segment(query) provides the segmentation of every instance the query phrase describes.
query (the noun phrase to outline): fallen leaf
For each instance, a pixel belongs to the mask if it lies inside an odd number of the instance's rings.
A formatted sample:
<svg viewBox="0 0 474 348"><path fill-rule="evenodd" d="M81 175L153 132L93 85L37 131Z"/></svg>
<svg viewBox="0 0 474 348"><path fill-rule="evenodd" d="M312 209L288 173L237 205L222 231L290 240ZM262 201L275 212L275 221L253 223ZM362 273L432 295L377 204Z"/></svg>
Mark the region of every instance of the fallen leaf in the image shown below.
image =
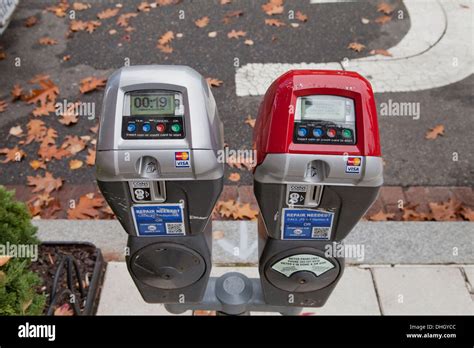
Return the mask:
<svg viewBox="0 0 474 348"><path fill-rule="evenodd" d="M396 215L392 213L384 213L381 209L381 211L368 217L368 220L373 221L385 221L393 219L393 217Z"/></svg>
<svg viewBox="0 0 474 348"><path fill-rule="evenodd" d="M231 173L228 178L230 181L235 182L239 181L241 177L239 173Z"/></svg>
<svg viewBox="0 0 474 348"><path fill-rule="evenodd" d="M54 105L55 104L51 102L44 105L42 104L36 107L32 112L32 113L35 117L42 116L46 116L50 114L48 113L52 113L56 111L56 109Z"/></svg>
<svg viewBox="0 0 474 348"><path fill-rule="evenodd" d="M50 79L50 76L46 74L38 74L33 77L33 78L28 81L28 83L33 84L37 84L41 81L45 81Z"/></svg>
<svg viewBox="0 0 474 348"><path fill-rule="evenodd" d="M246 39L244 42L244 44L250 46L254 45L254 41L250 39Z"/></svg>
<svg viewBox="0 0 474 348"><path fill-rule="evenodd" d="M48 162L52 159L60 160L65 157L68 157L72 155L71 152L65 149L59 148L55 145L44 145L39 147L38 154L44 161Z"/></svg>
<svg viewBox="0 0 474 348"><path fill-rule="evenodd" d="M151 6L147 1L143 1L138 5L137 10L141 12L149 12L151 10Z"/></svg>
<svg viewBox="0 0 474 348"><path fill-rule="evenodd" d="M247 124L252 128L254 128L255 127L256 119L252 118L251 115L248 115L246 121L245 119L245 124Z"/></svg>
<svg viewBox="0 0 474 348"><path fill-rule="evenodd" d="M55 103L57 96L59 93L59 88L54 83L54 82L49 79L42 79L37 82L41 88L39 89L33 89L28 96L25 97L25 101L29 104L34 104L39 102L41 106L48 104L48 102Z"/></svg>
<svg viewBox="0 0 474 348"><path fill-rule="evenodd" d="M283 4L283 0L270 0L270 1L261 6L262 10L268 15L271 15L282 14L284 10Z"/></svg>
<svg viewBox="0 0 474 348"><path fill-rule="evenodd" d="M62 59L64 61L69 61L71 59L71 55L64 55Z"/></svg>
<svg viewBox="0 0 474 348"><path fill-rule="evenodd" d="M14 101L18 100L22 98L22 94L23 90L21 86L19 84L15 84L11 91L12 99L12 101Z"/></svg>
<svg viewBox="0 0 474 348"><path fill-rule="evenodd" d="M425 213L421 213L416 210L417 206L417 205L408 204L403 209L402 221L427 221L431 220L431 216L430 215Z"/></svg>
<svg viewBox="0 0 474 348"><path fill-rule="evenodd" d="M464 207L464 206L460 209L459 213L465 220L470 221L474 221L474 210L468 207Z"/></svg>
<svg viewBox="0 0 474 348"><path fill-rule="evenodd" d="M60 117L59 122L64 125L69 126L72 124L76 124L78 121L78 116L76 110L75 111L76 104L71 104L73 105L68 106L67 110L60 115Z"/></svg>
<svg viewBox="0 0 474 348"><path fill-rule="evenodd" d="M246 36L246 32L241 30L237 31L233 29L232 31L227 34L227 37L230 39L234 38L236 39L240 39L238 38L242 37Z"/></svg>
<svg viewBox="0 0 474 348"><path fill-rule="evenodd" d="M168 31L160 37L158 41L158 44L161 45L165 45L170 44L173 39L174 39L174 35L173 31Z"/></svg>
<svg viewBox="0 0 474 348"><path fill-rule="evenodd" d="M215 78L209 78L211 77L207 78L206 79L206 80L209 86L212 87L220 87L223 83L224 82L220 80Z"/></svg>
<svg viewBox="0 0 474 348"><path fill-rule="evenodd" d="M70 160L69 164L69 168L72 170L75 170L81 168L83 165L83 161L73 159L75 160Z"/></svg>
<svg viewBox="0 0 474 348"><path fill-rule="evenodd" d="M304 12L298 11L295 14L295 18L301 22L307 22L308 18L308 16L303 13Z"/></svg>
<svg viewBox="0 0 474 348"><path fill-rule="evenodd" d="M278 19L265 19L265 24L271 26L279 27L287 25L285 23Z"/></svg>
<svg viewBox="0 0 474 348"><path fill-rule="evenodd" d="M362 44L355 42L353 42L349 44L347 48L351 49L357 52L361 52L366 46Z"/></svg>
<svg viewBox="0 0 474 348"><path fill-rule="evenodd" d="M107 78L99 78L92 76L93 77L88 77L81 80L80 85L81 83L80 89L80 93L85 94L91 92L99 88L101 88L105 86L107 81Z"/></svg>
<svg viewBox="0 0 474 348"><path fill-rule="evenodd" d="M209 17L205 16L199 19L198 19L194 22L195 24L198 28L202 28L206 27L209 23Z"/></svg>
<svg viewBox="0 0 474 348"><path fill-rule="evenodd" d="M34 186L32 193L41 192L48 194L55 190L59 190L62 187L63 181L61 178L54 178L52 174L46 171L44 176L39 175L34 177L32 176L27 176L28 186Z"/></svg>
<svg viewBox="0 0 474 348"><path fill-rule="evenodd" d="M46 164L44 162L37 160L33 160L29 162L30 165L33 170L41 169L45 169L46 171Z"/></svg>
<svg viewBox="0 0 474 348"><path fill-rule="evenodd" d="M35 119L31 120L27 123L27 129L28 131L27 138L25 143L28 144L32 142L32 141L41 142L47 132L47 129L44 122L40 120Z"/></svg>
<svg viewBox="0 0 474 348"><path fill-rule="evenodd" d="M25 158L26 154L23 150L22 150L18 148L18 146L13 147L15 148L4 148L0 149L0 153L1 155L5 155L5 159L1 161L0 162L0 163L17 162L21 161L24 156Z"/></svg>
<svg viewBox="0 0 474 348"><path fill-rule="evenodd" d="M391 21L392 17L390 16L384 15L382 16L381 16L375 19L375 23L380 24L382 25L387 23L387 22Z"/></svg>
<svg viewBox="0 0 474 348"><path fill-rule="evenodd" d="M219 201L216 205L216 209L219 214L224 217L228 218L232 218L236 220L240 220L247 219L254 220L258 215L258 210L252 209L249 203L243 204L239 203L234 200L229 200L227 201Z"/></svg>
<svg viewBox="0 0 474 348"><path fill-rule="evenodd" d="M53 128L48 128L44 137L41 142L41 146L51 145L55 144L56 139L58 135L56 130Z"/></svg>
<svg viewBox="0 0 474 348"><path fill-rule="evenodd" d="M115 35L117 32L117 30L113 29L111 29L111 31L110 29L108 33L111 35Z"/></svg>
<svg viewBox="0 0 474 348"><path fill-rule="evenodd" d="M7 109L8 105L6 101L0 100L0 112L4 112Z"/></svg>
<svg viewBox="0 0 474 348"><path fill-rule="evenodd" d="M97 16L98 19L106 19L111 18L117 15L120 10L119 8L108 8L98 13Z"/></svg>
<svg viewBox="0 0 474 348"><path fill-rule="evenodd" d="M137 13L133 13L126 13L119 16L116 22L117 24L118 25L122 27L128 27L129 25L129 20L132 18L137 16Z"/></svg>
<svg viewBox="0 0 474 348"><path fill-rule="evenodd" d="M228 24L232 22L233 20L234 19L239 17L243 15L243 11L237 10L233 11L230 11L225 14L223 20L221 21L225 24Z"/></svg>
<svg viewBox="0 0 474 348"><path fill-rule="evenodd" d="M391 57L392 55L391 53L384 49L374 49L376 50L371 50L370 53L372 55L380 55L387 56Z"/></svg>
<svg viewBox="0 0 474 348"><path fill-rule="evenodd" d="M45 9L49 12L51 12L56 16L61 18L66 16L66 11L69 7L69 4L66 2L60 1L57 5L48 7Z"/></svg>
<svg viewBox="0 0 474 348"><path fill-rule="evenodd" d="M0 50L0 61L6 59L6 57L7 57L5 52Z"/></svg>
<svg viewBox="0 0 474 348"><path fill-rule="evenodd" d="M231 168L235 168L242 169L252 170L255 164L253 160L253 159L240 156L234 156L229 156L226 162Z"/></svg>
<svg viewBox="0 0 474 348"><path fill-rule="evenodd" d="M104 205L104 200L100 197L95 197L94 193L90 193L80 197L79 201L74 208L68 210L67 215L69 219L88 219L93 218L98 220L100 213L98 209Z"/></svg>
<svg viewBox="0 0 474 348"><path fill-rule="evenodd" d="M217 312L216 311L208 310L194 310L193 312L193 316L217 316Z"/></svg>
<svg viewBox="0 0 474 348"><path fill-rule="evenodd" d="M437 138L438 136L442 136L444 135L444 131L445 129L443 125L437 125L433 128L429 128L431 129L425 134L425 138L428 139L432 140Z"/></svg>
<svg viewBox="0 0 474 348"><path fill-rule="evenodd" d="M88 154L86 158L86 164L90 166L94 166L95 165L96 157L96 150L94 149L88 149Z"/></svg>
<svg viewBox="0 0 474 348"><path fill-rule="evenodd" d="M21 126L22 125L17 125L19 126L12 127L10 128L9 133L11 135L17 137L21 137L23 134L23 130Z"/></svg>
<svg viewBox="0 0 474 348"><path fill-rule="evenodd" d="M68 303L66 303L56 308L54 312L54 316L73 316L74 314L73 310L72 309Z"/></svg>
<svg viewBox="0 0 474 348"><path fill-rule="evenodd" d="M433 219L436 221L457 221L458 219L456 213L461 209L461 203L450 198L447 202L435 203L431 202L428 204L432 214Z"/></svg>
<svg viewBox="0 0 474 348"><path fill-rule="evenodd" d="M85 141L77 136L73 135L70 135L66 136L64 141L62 145L61 146L62 149L65 149L74 155L85 149L86 145L86 141Z"/></svg>
<svg viewBox="0 0 474 348"><path fill-rule="evenodd" d="M59 42L58 41L49 37L44 37L39 39L39 43L43 45L55 45Z"/></svg>
<svg viewBox="0 0 474 348"><path fill-rule="evenodd" d="M378 3L377 10L379 12L381 12L385 14L385 15L389 15L390 14L394 11L394 7L387 3L383 2L379 4Z"/></svg>
<svg viewBox="0 0 474 348"><path fill-rule="evenodd" d="M0 267L1 267L7 264L11 258L10 256L0 256Z"/></svg>
<svg viewBox="0 0 474 348"><path fill-rule="evenodd" d="M37 24L38 22L38 18L34 16L29 16L24 22L25 27L31 27Z"/></svg>
<svg viewBox="0 0 474 348"><path fill-rule="evenodd" d="M99 124L96 124L96 125L88 129L92 132L92 133L97 134L99 128Z"/></svg>
<svg viewBox="0 0 474 348"><path fill-rule="evenodd" d="M86 4L79 2L74 2L72 6L74 10L78 11L82 11L90 8L91 6L90 4Z"/></svg>
<svg viewBox="0 0 474 348"><path fill-rule="evenodd" d="M208 37L213 38L215 38L217 36L217 32L215 31L211 32L209 32L208 35Z"/></svg>

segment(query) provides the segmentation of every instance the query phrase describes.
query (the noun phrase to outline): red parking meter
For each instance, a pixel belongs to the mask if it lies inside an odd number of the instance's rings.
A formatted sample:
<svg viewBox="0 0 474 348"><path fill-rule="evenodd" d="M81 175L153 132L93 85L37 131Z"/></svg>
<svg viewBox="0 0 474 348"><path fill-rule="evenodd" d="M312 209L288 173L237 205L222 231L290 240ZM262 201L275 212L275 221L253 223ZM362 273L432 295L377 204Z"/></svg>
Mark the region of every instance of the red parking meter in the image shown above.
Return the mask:
<svg viewBox="0 0 474 348"><path fill-rule="evenodd" d="M254 132L254 147L257 152L257 165L254 172L254 190L261 212L259 223L259 271L266 302L274 305L305 306L318 307L323 306L343 272L345 258L333 253L333 243L340 241L348 234L374 201L383 182L383 171L376 109L371 84L357 73L344 71L299 70L286 72L269 87L261 104Z"/></svg>

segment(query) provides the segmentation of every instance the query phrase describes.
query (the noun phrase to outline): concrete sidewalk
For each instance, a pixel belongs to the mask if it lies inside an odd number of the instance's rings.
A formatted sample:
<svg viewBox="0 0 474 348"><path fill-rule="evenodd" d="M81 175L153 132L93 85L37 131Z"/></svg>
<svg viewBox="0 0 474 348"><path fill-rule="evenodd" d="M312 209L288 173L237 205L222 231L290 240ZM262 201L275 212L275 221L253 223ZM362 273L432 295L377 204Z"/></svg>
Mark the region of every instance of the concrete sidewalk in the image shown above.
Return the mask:
<svg viewBox="0 0 474 348"><path fill-rule="evenodd" d="M303 313L317 315L474 315L474 266L353 266L347 267L340 281L325 306L321 308L305 308ZM110 262L107 269L97 315L170 315L161 304L148 304L143 301L128 272L124 262ZM211 276L219 276L226 272L235 271L243 273L249 277L258 277L258 270L254 267L214 267ZM255 315L274 315L278 313L251 313ZM190 310L183 315L193 315Z"/></svg>
<svg viewBox="0 0 474 348"><path fill-rule="evenodd" d="M364 253L355 257L346 254L346 264L474 264L474 223L470 222L366 222L362 221L358 223L354 229L344 241L345 245L357 248ZM33 220L34 224L39 227L38 236L42 241L86 241L91 242L101 249L107 261L124 261L124 248L127 242L127 235L118 221L114 220ZM253 221L213 221L214 240L213 247L213 264L223 266L235 265L256 265L258 261L257 250L257 224Z"/></svg>

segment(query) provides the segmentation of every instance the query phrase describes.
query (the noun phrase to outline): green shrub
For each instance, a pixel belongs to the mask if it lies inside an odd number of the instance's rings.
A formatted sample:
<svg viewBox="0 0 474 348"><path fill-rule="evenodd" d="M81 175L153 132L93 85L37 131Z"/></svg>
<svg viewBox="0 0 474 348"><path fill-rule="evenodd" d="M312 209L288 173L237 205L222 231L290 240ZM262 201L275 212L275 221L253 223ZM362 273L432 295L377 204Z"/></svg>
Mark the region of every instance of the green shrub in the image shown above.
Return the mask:
<svg viewBox="0 0 474 348"><path fill-rule="evenodd" d="M0 267L0 315L38 315L42 314L45 303L45 296L37 294L36 289L41 283L41 279L34 273L29 270L30 260L28 259L13 258ZM6 191L4 187L0 186L0 245L28 244L37 245L39 242L36 236L37 229L31 223L30 216L26 207L23 203L15 202L13 197L13 193Z"/></svg>

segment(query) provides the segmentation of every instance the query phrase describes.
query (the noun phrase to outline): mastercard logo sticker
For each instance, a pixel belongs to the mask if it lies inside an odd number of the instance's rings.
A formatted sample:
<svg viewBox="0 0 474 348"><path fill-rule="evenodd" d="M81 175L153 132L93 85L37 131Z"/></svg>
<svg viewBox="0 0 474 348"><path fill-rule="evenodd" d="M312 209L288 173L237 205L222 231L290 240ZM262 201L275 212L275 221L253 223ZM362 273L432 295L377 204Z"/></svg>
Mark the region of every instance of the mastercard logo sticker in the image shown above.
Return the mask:
<svg viewBox="0 0 474 348"><path fill-rule="evenodd" d="M347 160L347 165L350 166L360 166L361 164L361 158L359 157L349 157Z"/></svg>
<svg viewBox="0 0 474 348"><path fill-rule="evenodd" d="M175 159L178 160L188 160L189 158L189 152L176 152L175 155Z"/></svg>

